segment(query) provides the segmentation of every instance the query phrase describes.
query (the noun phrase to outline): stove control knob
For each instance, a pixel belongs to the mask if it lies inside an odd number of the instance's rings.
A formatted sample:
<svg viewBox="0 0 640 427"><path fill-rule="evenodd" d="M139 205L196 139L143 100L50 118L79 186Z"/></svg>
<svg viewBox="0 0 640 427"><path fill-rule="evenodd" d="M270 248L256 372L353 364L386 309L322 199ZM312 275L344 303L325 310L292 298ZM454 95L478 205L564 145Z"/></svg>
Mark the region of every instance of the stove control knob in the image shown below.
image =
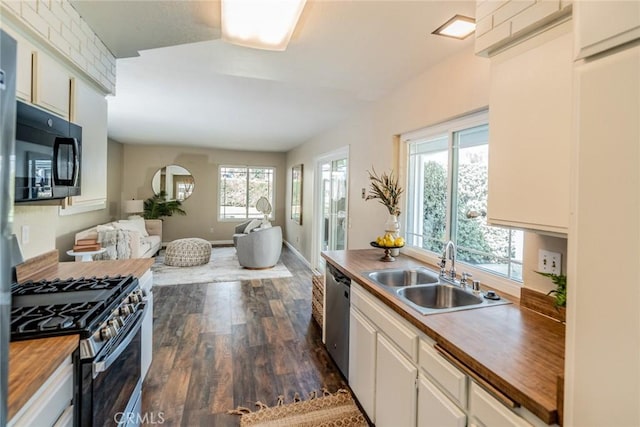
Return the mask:
<svg viewBox="0 0 640 427"><path fill-rule="evenodd" d="M119 309L119 313L121 316L125 316L125 317L133 313L133 310L134 308L132 304L125 304Z"/></svg>
<svg viewBox="0 0 640 427"><path fill-rule="evenodd" d="M109 327L113 328L116 333L120 328L121 326L119 319L120 318L115 318L108 321Z"/></svg>
<svg viewBox="0 0 640 427"><path fill-rule="evenodd" d="M128 297L128 302L134 304L140 302L139 296L137 294L133 293Z"/></svg>
<svg viewBox="0 0 640 427"><path fill-rule="evenodd" d="M109 340L115 336L116 336L117 332L116 328L112 326L106 326L101 329L101 337L103 341Z"/></svg>

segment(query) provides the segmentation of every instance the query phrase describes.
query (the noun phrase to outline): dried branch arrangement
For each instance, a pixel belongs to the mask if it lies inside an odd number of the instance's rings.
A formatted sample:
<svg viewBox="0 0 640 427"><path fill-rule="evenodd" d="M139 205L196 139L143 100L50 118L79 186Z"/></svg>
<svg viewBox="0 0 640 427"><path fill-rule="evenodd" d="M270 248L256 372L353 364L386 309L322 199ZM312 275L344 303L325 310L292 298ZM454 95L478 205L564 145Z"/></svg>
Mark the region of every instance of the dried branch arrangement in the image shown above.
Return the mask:
<svg viewBox="0 0 640 427"><path fill-rule="evenodd" d="M388 210L391 215L400 215L399 202L400 196L403 192L403 189L399 187L398 181L398 177L394 175L393 171L379 175L376 172L374 168L372 168L372 172L368 171L370 182L371 180L369 194L365 200L378 199L379 203L383 204Z"/></svg>

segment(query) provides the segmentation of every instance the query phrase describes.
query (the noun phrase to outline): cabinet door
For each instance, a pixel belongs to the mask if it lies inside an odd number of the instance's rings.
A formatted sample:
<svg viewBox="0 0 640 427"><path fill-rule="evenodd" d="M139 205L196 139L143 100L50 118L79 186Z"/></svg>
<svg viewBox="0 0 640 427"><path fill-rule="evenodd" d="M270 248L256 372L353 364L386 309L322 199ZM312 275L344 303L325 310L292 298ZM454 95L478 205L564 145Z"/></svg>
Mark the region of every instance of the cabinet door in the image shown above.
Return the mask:
<svg viewBox="0 0 640 427"><path fill-rule="evenodd" d="M377 334L376 369L375 404L375 423L377 427L416 426L417 399L416 385L417 375L417 368L382 335Z"/></svg>
<svg viewBox="0 0 640 427"><path fill-rule="evenodd" d="M36 51L33 57L33 72L34 76L33 85L33 102L38 105L68 120L69 119L70 103L71 80L69 72L53 58L41 51Z"/></svg>
<svg viewBox="0 0 640 427"><path fill-rule="evenodd" d="M366 413L374 424L375 422L375 386L376 364L376 329L353 306L350 311L349 338L349 385Z"/></svg>
<svg viewBox="0 0 640 427"><path fill-rule="evenodd" d="M464 427L466 424L466 414L462 411L427 379L420 374L418 386L418 427Z"/></svg>
<svg viewBox="0 0 640 427"><path fill-rule="evenodd" d="M570 149L572 105L572 37L569 23L556 28L492 58L490 96L488 197L487 206L488 221L492 224L567 234L569 221Z"/></svg>
<svg viewBox="0 0 640 427"><path fill-rule="evenodd" d="M576 49L578 58L588 57L633 40L640 38L640 2L636 1L575 1L574 6L574 14L576 33Z"/></svg>
<svg viewBox="0 0 640 427"><path fill-rule="evenodd" d="M472 382L470 389L470 415L473 419L472 424L480 425L490 427L533 427L529 423L509 409L475 383Z"/></svg>
<svg viewBox="0 0 640 427"><path fill-rule="evenodd" d="M75 87L75 95L76 101L74 111L75 116L73 121L82 127L82 152L81 175L81 195L73 198L73 204L84 204L96 202L105 202L107 195L107 101L102 94L78 78Z"/></svg>

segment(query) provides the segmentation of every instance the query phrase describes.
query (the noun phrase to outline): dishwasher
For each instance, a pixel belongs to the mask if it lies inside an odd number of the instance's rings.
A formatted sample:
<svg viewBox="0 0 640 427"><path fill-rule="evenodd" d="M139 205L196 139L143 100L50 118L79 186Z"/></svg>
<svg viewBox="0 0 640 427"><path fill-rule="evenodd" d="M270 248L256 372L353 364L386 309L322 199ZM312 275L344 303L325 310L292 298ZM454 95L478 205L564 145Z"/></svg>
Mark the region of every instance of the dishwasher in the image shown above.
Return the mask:
<svg viewBox="0 0 640 427"><path fill-rule="evenodd" d="M325 305L325 337L326 341L325 344L329 353L344 377L348 379L349 363L349 327L350 305L350 289L351 279L343 274L336 268L330 264L326 264L327 268L325 291L326 298Z"/></svg>

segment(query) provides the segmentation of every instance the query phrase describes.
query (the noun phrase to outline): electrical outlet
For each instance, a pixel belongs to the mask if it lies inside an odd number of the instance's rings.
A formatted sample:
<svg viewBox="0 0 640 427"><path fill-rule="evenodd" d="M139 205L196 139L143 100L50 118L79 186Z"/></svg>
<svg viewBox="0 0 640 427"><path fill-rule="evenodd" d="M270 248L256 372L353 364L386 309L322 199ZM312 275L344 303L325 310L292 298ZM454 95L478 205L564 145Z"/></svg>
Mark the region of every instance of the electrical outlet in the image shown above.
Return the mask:
<svg viewBox="0 0 640 427"><path fill-rule="evenodd" d="M23 244L27 244L29 243L30 231L30 227L27 225L23 225L21 228L21 241Z"/></svg>
<svg viewBox="0 0 640 427"><path fill-rule="evenodd" d="M366 189L364 188L362 188L362 193L361 191L362 197L362 199L365 199L366 197Z"/></svg>
<svg viewBox="0 0 640 427"><path fill-rule="evenodd" d="M538 267L538 271L545 273L550 273L558 275L562 274L561 273L561 254L559 253L544 250L540 249L539 252Z"/></svg>

